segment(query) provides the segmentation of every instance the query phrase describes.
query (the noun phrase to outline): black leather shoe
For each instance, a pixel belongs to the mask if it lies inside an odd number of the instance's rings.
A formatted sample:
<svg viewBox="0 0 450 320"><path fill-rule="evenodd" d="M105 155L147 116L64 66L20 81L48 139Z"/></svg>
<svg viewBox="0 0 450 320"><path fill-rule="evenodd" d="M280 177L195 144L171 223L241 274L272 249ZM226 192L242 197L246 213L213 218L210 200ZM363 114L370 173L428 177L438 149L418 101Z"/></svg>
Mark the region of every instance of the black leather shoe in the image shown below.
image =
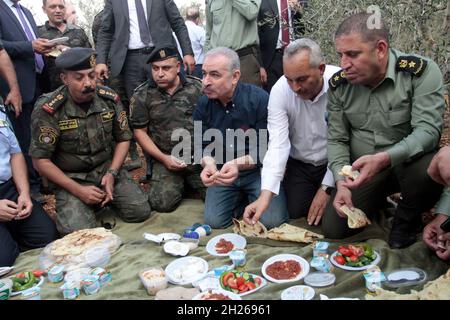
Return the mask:
<svg viewBox="0 0 450 320"><path fill-rule="evenodd" d="M417 241L417 237L416 234L412 235L404 234L396 234L398 233L393 234L391 233L389 238L388 243L391 249L400 249L408 247Z"/></svg>

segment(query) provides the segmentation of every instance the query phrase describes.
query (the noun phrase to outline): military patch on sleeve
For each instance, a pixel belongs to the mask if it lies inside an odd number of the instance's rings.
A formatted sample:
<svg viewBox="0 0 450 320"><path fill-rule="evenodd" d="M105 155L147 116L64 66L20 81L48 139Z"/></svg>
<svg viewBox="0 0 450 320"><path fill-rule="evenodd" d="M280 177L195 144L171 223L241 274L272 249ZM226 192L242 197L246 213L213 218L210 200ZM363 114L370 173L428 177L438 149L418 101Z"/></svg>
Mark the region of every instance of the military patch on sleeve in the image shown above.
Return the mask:
<svg viewBox="0 0 450 320"><path fill-rule="evenodd" d="M9 127L8 122L4 120L1 120L0 118L0 128L7 127Z"/></svg>
<svg viewBox="0 0 450 320"><path fill-rule="evenodd" d="M402 56L397 59L396 66L396 71L401 71L408 72L418 77L422 75L425 70L427 65L427 61L421 58L414 56Z"/></svg>
<svg viewBox="0 0 450 320"><path fill-rule="evenodd" d="M63 120L59 121L58 125L59 125L60 130L63 131L78 128L78 120L76 119L72 119L68 120Z"/></svg>
<svg viewBox="0 0 450 320"><path fill-rule="evenodd" d="M57 135L57 133L55 129L50 127L42 126L44 127L40 127L40 129L39 142L45 144L50 145L54 145L56 141Z"/></svg>
<svg viewBox="0 0 450 320"><path fill-rule="evenodd" d="M128 121L127 116L125 111L121 111L118 118L119 125L122 130L126 128L128 128Z"/></svg>
<svg viewBox="0 0 450 320"><path fill-rule="evenodd" d="M106 111L108 112L101 113L102 121L103 122L108 122L113 120L115 113L115 111Z"/></svg>
<svg viewBox="0 0 450 320"><path fill-rule="evenodd" d="M42 105L42 109L47 112L47 113L52 114L64 103L67 97L63 91L58 91L48 97L47 96L47 101Z"/></svg>
<svg viewBox="0 0 450 320"><path fill-rule="evenodd" d="M346 82L347 82L346 76L344 71L342 70L336 73L330 78L329 83L330 88L334 91L340 85Z"/></svg>
<svg viewBox="0 0 450 320"><path fill-rule="evenodd" d="M97 86L97 94L102 97L113 101L117 103L118 102L120 101L120 98L117 93L112 90L111 88L103 86Z"/></svg>

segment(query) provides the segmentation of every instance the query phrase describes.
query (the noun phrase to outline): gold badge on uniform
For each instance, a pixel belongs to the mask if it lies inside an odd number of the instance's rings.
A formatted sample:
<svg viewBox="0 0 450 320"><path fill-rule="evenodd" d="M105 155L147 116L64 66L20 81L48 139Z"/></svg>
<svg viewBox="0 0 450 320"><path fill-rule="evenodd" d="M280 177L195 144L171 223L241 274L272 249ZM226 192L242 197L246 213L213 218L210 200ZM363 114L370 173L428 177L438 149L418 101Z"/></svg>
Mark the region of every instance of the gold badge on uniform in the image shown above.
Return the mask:
<svg viewBox="0 0 450 320"><path fill-rule="evenodd" d="M120 129L124 129L128 127L128 121L125 110L124 112L123 110L119 115L118 119L119 123Z"/></svg>
<svg viewBox="0 0 450 320"><path fill-rule="evenodd" d="M58 124L61 131L73 129L78 128L78 123L77 119L73 119L69 120L60 120Z"/></svg>
<svg viewBox="0 0 450 320"><path fill-rule="evenodd" d="M159 52L160 56L160 58L165 58L166 56L166 54L164 50L160 50Z"/></svg>
<svg viewBox="0 0 450 320"><path fill-rule="evenodd" d="M5 120L0 120L0 128L3 127L8 127L8 122L4 121Z"/></svg>
<svg viewBox="0 0 450 320"><path fill-rule="evenodd" d="M90 64L91 68L94 68L96 65L96 59L95 55L91 55L90 60Z"/></svg>
<svg viewBox="0 0 450 320"><path fill-rule="evenodd" d="M43 143L44 144L51 145L55 144L57 136L57 133L55 129L50 127L47 127L43 126L45 127L40 127L40 132L41 132L39 136L39 142Z"/></svg>
<svg viewBox="0 0 450 320"><path fill-rule="evenodd" d="M102 122L105 122L112 121L114 117L115 113L115 111L109 111L105 112L101 114L102 120Z"/></svg>

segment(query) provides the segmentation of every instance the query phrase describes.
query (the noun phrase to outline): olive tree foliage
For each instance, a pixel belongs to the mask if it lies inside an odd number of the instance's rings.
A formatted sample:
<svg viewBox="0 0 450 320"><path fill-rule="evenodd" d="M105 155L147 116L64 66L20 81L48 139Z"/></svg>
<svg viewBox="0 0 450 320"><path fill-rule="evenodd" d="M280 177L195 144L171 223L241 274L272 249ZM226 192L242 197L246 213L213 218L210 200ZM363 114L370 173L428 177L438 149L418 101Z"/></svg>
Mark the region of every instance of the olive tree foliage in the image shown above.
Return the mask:
<svg viewBox="0 0 450 320"><path fill-rule="evenodd" d="M305 35L294 35L294 39L303 36L312 38L319 43L328 63L339 64L333 41L334 33L338 25L348 16L354 13L365 12L375 15L379 13L389 27L391 36L390 41L392 47L407 53L416 53L433 59L439 66L445 78L445 82L448 88L450 84L450 0L445 1L441 0L353 0L310 0L305 8L297 5L295 10L302 10L302 19L293 23L302 23L305 28ZM271 23L271 21L263 21L260 23Z"/></svg>

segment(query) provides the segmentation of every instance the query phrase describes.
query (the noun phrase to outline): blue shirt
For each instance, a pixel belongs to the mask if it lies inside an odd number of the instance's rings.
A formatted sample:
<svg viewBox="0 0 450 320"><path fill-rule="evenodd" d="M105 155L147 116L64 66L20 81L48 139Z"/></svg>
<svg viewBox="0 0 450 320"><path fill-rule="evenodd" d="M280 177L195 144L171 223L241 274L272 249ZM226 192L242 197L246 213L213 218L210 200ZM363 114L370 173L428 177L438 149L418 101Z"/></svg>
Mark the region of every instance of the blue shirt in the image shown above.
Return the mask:
<svg viewBox="0 0 450 320"><path fill-rule="evenodd" d="M6 113L0 109L0 184L6 182L11 179L12 175L10 160L12 154L20 153L21 151L17 140L15 136L7 119Z"/></svg>
<svg viewBox="0 0 450 320"><path fill-rule="evenodd" d="M195 147L199 149L199 141L202 141L203 156L213 156L218 166L228 161L250 154L259 166L267 149L267 119L268 111L267 109L269 96L267 92L256 86L249 84L238 82L231 101L224 107L219 100L209 99L204 95L199 100L193 116L194 121L202 121L202 133L203 139L197 136L195 138ZM211 135L215 138L210 139Z"/></svg>

